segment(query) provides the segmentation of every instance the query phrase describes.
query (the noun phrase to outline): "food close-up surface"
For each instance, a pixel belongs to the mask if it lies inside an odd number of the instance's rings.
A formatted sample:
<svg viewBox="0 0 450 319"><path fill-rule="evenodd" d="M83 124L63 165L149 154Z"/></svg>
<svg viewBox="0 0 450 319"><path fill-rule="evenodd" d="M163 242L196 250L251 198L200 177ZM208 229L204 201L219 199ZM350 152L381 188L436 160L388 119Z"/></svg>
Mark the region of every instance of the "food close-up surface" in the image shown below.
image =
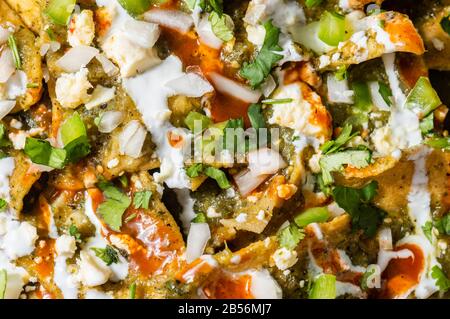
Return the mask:
<svg viewBox="0 0 450 319"><path fill-rule="evenodd" d="M0 0L0 299L443 299L450 298L450 113L450 0Z"/></svg>

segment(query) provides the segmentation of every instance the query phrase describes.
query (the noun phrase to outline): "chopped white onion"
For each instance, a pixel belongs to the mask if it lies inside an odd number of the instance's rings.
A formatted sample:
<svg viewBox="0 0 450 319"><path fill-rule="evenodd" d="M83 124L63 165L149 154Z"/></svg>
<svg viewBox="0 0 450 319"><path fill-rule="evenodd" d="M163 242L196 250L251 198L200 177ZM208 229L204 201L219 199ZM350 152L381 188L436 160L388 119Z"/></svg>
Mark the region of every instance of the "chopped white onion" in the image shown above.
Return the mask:
<svg viewBox="0 0 450 319"><path fill-rule="evenodd" d="M245 197L249 194L267 179L270 175L264 175L254 174L251 170L247 169L246 169L233 176L235 182L238 187L240 194Z"/></svg>
<svg viewBox="0 0 450 319"><path fill-rule="evenodd" d="M384 227L379 231L378 236L379 248L385 250L392 250L393 246L392 241L392 233L390 228L388 227Z"/></svg>
<svg viewBox="0 0 450 319"><path fill-rule="evenodd" d="M9 36L11 32L8 29L1 26L0 27L0 45L1 45L7 42Z"/></svg>
<svg viewBox="0 0 450 319"><path fill-rule="evenodd" d="M202 256L205 248L209 239L211 238L211 234L209 226L207 223L191 223L189 233L187 238L186 253L186 260L189 264L201 256Z"/></svg>
<svg viewBox="0 0 450 319"><path fill-rule="evenodd" d="M5 83L15 71L15 66L13 57L12 52L9 48L4 48L0 56L0 83Z"/></svg>
<svg viewBox="0 0 450 319"><path fill-rule="evenodd" d="M390 109L388 105L383 98L379 91L379 83L375 81L370 81L372 82L368 82L368 85L372 99L372 101L376 108L380 110L389 111Z"/></svg>
<svg viewBox="0 0 450 319"><path fill-rule="evenodd" d="M142 148L147 134L147 132L140 122L136 120L131 120L125 127L119 136L119 146L121 155L126 155L131 157L136 158L140 157Z"/></svg>
<svg viewBox="0 0 450 319"><path fill-rule="evenodd" d="M245 102L250 103L254 103L258 102L261 95L261 91L254 90L240 83L234 81L215 72L211 72L209 75L216 89L222 93L227 94Z"/></svg>
<svg viewBox="0 0 450 319"><path fill-rule="evenodd" d="M208 81L203 78L199 75L194 73L186 73L181 76L166 83L165 86L172 89L176 95L183 95L189 97L200 97L209 92L212 92L214 89Z"/></svg>
<svg viewBox="0 0 450 319"><path fill-rule="evenodd" d="M271 75L268 75L267 79L266 80L262 85L261 87L262 93L265 97L269 97L273 91L274 91L277 85L274 79Z"/></svg>
<svg viewBox="0 0 450 319"><path fill-rule="evenodd" d="M98 49L88 46L77 46L68 50L61 58L56 61L56 65L62 69L67 72L75 72L79 71L83 67L84 67L99 53Z"/></svg>
<svg viewBox="0 0 450 319"><path fill-rule="evenodd" d="M354 92L348 88L348 82L346 79L338 80L331 72L327 77L327 79L328 101L332 103L338 103L353 104L353 98Z"/></svg>
<svg viewBox="0 0 450 319"><path fill-rule="evenodd" d="M174 29L182 33L186 33L190 30L194 23L194 22L191 16L183 12L176 10L152 9L144 14L144 19L149 22L155 23L169 28Z"/></svg>
<svg viewBox="0 0 450 319"><path fill-rule="evenodd" d="M90 100L85 104L86 109L90 110L91 109L95 107L106 103L113 99L115 95L115 87L110 88L104 87L98 84L92 93Z"/></svg>
<svg viewBox="0 0 450 319"><path fill-rule="evenodd" d="M6 83L6 94L9 100L10 99L15 99L26 92L27 88L27 85L28 81L26 73L24 71L18 70L12 75Z"/></svg>
<svg viewBox="0 0 450 319"><path fill-rule="evenodd" d="M109 133L111 132L120 125L123 120L124 117L122 112L120 111L106 111L103 115L102 113L100 120L98 124L98 130L102 133Z"/></svg>
<svg viewBox="0 0 450 319"><path fill-rule="evenodd" d="M223 43L223 41L216 36L212 30L210 22L207 16L204 16L199 22L196 29L200 39L200 41L209 47L216 49L220 49Z"/></svg>
<svg viewBox="0 0 450 319"><path fill-rule="evenodd" d="M96 58L100 63L105 73L110 76L113 76L118 73L119 70L117 66L102 54L98 54L97 53Z"/></svg>
<svg viewBox="0 0 450 319"><path fill-rule="evenodd" d="M142 47L147 48L152 48L158 39L160 35L160 30L157 24L131 19L125 22L123 26L123 31L127 38L132 42Z"/></svg>
<svg viewBox="0 0 450 319"><path fill-rule="evenodd" d="M267 148L260 148L262 149L255 150L248 153L248 160L249 164L248 168L252 171L253 174L258 175L274 174L280 169L286 167L287 164L279 153L271 149Z"/></svg>
<svg viewBox="0 0 450 319"><path fill-rule="evenodd" d="M4 100L0 101L0 120L2 119L12 111L16 103L16 101L7 100Z"/></svg>

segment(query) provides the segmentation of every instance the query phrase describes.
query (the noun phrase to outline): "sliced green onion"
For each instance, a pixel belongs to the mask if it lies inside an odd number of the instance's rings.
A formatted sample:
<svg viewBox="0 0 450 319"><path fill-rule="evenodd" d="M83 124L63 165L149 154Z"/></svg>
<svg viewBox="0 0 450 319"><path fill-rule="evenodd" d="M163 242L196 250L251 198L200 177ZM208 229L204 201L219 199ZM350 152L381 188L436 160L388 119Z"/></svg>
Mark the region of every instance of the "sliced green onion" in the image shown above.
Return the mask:
<svg viewBox="0 0 450 319"><path fill-rule="evenodd" d="M410 109L419 109L424 117L425 116L442 104L441 100L436 92L433 88L428 78L426 77L420 77L406 99L405 106Z"/></svg>
<svg viewBox="0 0 450 319"><path fill-rule="evenodd" d="M436 137L437 138L432 138L427 140L424 142L425 144L430 146L433 148L437 149L441 149L445 151L450 151L450 137L444 137L440 138Z"/></svg>
<svg viewBox="0 0 450 319"><path fill-rule="evenodd" d="M0 212L2 212L6 210L8 204L7 201L1 198L0 199Z"/></svg>
<svg viewBox="0 0 450 319"><path fill-rule="evenodd" d="M231 185L228 180L226 175L222 170L212 167L207 167L204 171L205 175L216 180L217 183L221 189L227 189L231 187Z"/></svg>
<svg viewBox="0 0 450 319"><path fill-rule="evenodd" d="M306 0L305 3L306 7L311 8L317 6L321 4L323 0Z"/></svg>
<svg viewBox="0 0 450 319"><path fill-rule="evenodd" d="M28 83L26 87L29 88L38 88L39 86L39 84L37 83Z"/></svg>
<svg viewBox="0 0 450 319"><path fill-rule="evenodd" d="M83 121L78 113L79 112L74 112L72 116L65 121L61 126L60 131L62 141L64 145L66 145L82 136L86 136L87 134L85 126Z"/></svg>
<svg viewBox="0 0 450 319"><path fill-rule="evenodd" d="M51 0L45 11L45 12L51 19L53 23L60 25L66 25L68 24L76 3L76 0Z"/></svg>
<svg viewBox="0 0 450 319"><path fill-rule="evenodd" d="M147 11L150 8L151 2L150 0L118 0L119 4L131 15L135 17L140 15Z"/></svg>
<svg viewBox="0 0 450 319"><path fill-rule="evenodd" d="M261 101L261 103L266 104L280 104L289 103L293 101L293 99L291 98L286 98L282 99L266 99Z"/></svg>
<svg viewBox="0 0 450 319"><path fill-rule="evenodd" d="M320 274L315 280L313 284L309 295L309 299L336 299L336 276L329 274Z"/></svg>
<svg viewBox="0 0 450 319"><path fill-rule="evenodd" d="M56 37L52 29L49 28L45 30L50 39L50 40L55 41L56 41Z"/></svg>
<svg viewBox="0 0 450 319"><path fill-rule="evenodd" d="M136 283L132 283L129 288L129 298L131 299L135 299L136 297Z"/></svg>
<svg viewBox="0 0 450 319"><path fill-rule="evenodd" d="M7 284L7 273L5 269L1 269L0 272L0 299L4 299L5 297L6 290Z"/></svg>
<svg viewBox="0 0 450 319"><path fill-rule="evenodd" d="M392 105L391 96L392 98L392 93L390 87L383 82L378 82L379 87L378 91L388 106L390 106Z"/></svg>
<svg viewBox="0 0 450 319"><path fill-rule="evenodd" d="M343 16L334 12L329 12L327 11L322 14L319 24L318 36L320 40L331 46L336 46L345 39L345 20Z"/></svg>
<svg viewBox="0 0 450 319"><path fill-rule="evenodd" d="M294 218L295 223L300 227L304 227L312 223L319 223L326 222L329 218L331 216L329 211L328 211L327 207L313 207L315 208L310 208L298 215Z"/></svg>
<svg viewBox="0 0 450 319"><path fill-rule="evenodd" d="M192 132L197 133L199 133L193 130L200 128L200 132L206 129L212 124L212 120L208 117L207 116L197 112L193 111L191 111L186 117L184 121L186 125ZM195 127L195 124L199 125L200 123L200 127Z"/></svg>
<svg viewBox="0 0 450 319"><path fill-rule="evenodd" d="M10 48L12 52L13 57L16 68L16 69L20 70L22 67L21 59L20 56L17 45L14 35L9 35L8 40L8 45Z"/></svg>
<svg viewBox="0 0 450 319"><path fill-rule="evenodd" d="M429 115L424 118L420 121L419 126L420 129L423 134L426 134L433 130L434 126L434 113L430 113Z"/></svg>
<svg viewBox="0 0 450 319"><path fill-rule="evenodd" d="M370 110L372 106L372 102L371 98L370 91L367 84L363 82L353 82L352 84L352 88L354 92L354 98L355 102L354 107L358 110L363 111L361 112L366 112Z"/></svg>
<svg viewBox="0 0 450 319"><path fill-rule="evenodd" d="M206 216L202 213L198 213L192 220L191 222L194 223L206 223L207 221Z"/></svg>

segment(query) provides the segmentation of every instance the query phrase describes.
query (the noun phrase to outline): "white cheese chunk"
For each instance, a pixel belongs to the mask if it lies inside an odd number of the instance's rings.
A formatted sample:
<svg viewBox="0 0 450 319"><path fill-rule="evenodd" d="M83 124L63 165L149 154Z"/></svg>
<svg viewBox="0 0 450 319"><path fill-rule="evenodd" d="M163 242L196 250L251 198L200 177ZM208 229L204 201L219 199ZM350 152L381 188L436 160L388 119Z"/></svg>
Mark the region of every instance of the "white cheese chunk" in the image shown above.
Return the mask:
<svg viewBox="0 0 450 319"><path fill-rule="evenodd" d="M87 46L91 45L95 35L95 26L93 16L93 12L90 10L83 10L77 14L73 14L68 28L68 35L67 39L69 43L72 47L83 45Z"/></svg>
<svg viewBox="0 0 450 319"><path fill-rule="evenodd" d="M93 87L88 80L88 71L86 68L82 68L81 70L75 73L64 73L57 79L55 88L57 101L60 103L63 108L69 108L73 109L89 101L90 97L88 90Z"/></svg>

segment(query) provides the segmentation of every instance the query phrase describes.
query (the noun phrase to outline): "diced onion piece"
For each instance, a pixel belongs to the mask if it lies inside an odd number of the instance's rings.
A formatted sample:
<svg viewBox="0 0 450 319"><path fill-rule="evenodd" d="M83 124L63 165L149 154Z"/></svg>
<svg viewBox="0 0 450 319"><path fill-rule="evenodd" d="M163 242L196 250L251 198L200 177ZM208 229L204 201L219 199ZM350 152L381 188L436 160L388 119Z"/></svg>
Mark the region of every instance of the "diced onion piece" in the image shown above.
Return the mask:
<svg viewBox="0 0 450 319"><path fill-rule="evenodd" d="M233 176L235 182L238 187L240 193L244 197L248 195L267 179L270 175L262 175L254 174L251 170L247 169L246 169Z"/></svg>
<svg viewBox="0 0 450 319"><path fill-rule="evenodd" d="M208 16L204 16L199 22L197 26L197 32L199 36L201 42L210 47L214 49L220 49L223 43L223 41L216 36L212 30L211 25L207 17Z"/></svg>
<svg viewBox="0 0 450 319"><path fill-rule="evenodd" d="M111 132L120 125L123 120L124 117L122 112L118 111L108 111L101 115L101 116L100 120L98 124L98 130L102 133L109 133Z"/></svg>
<svg viewBox="0 0 450 319"><path fill-rule="evenodd" d="M12 111L16 103L16 101L7 100L4 100L0 101L0 120L2 119Z"/></svg>
<svg viewBox="0 0 450 319"><path fill-rule="evenodd" d="M392 250L393 246L392 241L392 233L390 228L386 227L380 230L378 234L379 248L385 250Z"/></svg>
<svg viewBox="0 0 450 319"><path fill-rule="evenodd" d="M119 70L117 66L102 54L98 54L97 53L96 58L100 63L105 73L110 76L113 76L118 73Z"/></svg>
<svg viewBox="0 0 450 319"><path fill-rule="evenodd" d="M99 53L98 49L88 46L78 46L70 49L59 59L56 61L56 65L61 68L65 71L70 73L79 71L83 67L84 67Z"/></svg>
<svg viewBox="0 0 450 319"><path fill-rule="evenodd" d="M145 48L152 48L158 39L160 34L160 30L157 24L131 19L124 22L124 28L125 34L129 40L138 45Z"/></svg>
<svg viewBox="0 0 450 319"><path fill-rule="evenodd" d="M208 241L211 237L211 234L209 226L207 223L191 223L189 233L187 238L186 255L186 260L189 264L196 259L203 255L203 253Z"/></svg>
<svg viewBox="0 0 450 319"><path fill-rule="evenodd" d="M119 136L119 146L121 155L126 155L131 157L136 158L140 157L141 153L142 147L144 143L147 133L144 127L140 123L140 122L136 120L131 120L125 127Z"/></svg>
<svg viewBox="0 0 450 319"><path fill-rule="evenodd" d="M1 45L7 42L8 38L10 34L10 31L8 29L1 26L0 27L0 45Z"/></svg>
<svg viewBox="0 0 450 319"><path fill-rule="evenodd" d="M85 105L86 109L90 110L91 109L95 107L106 103L113 99L115 95L115 87L110 88L104 87L100 85L97 85L93 92L89 101Z"/></svg>
<svg viewBox="0 0 450 319"><path fill-rule="evenodd" d="M234 81L215 72L211 72L209 75L216 89L220 92L231 96L248 103L257 103L261 95L261 92L257 90L253 90L247 86L240 83Z"/></svg>
<svg viewBox="0 0 450 319"><path fill-rule="evenodd" d="M189 97L200 97L209 92L212 92L214 89L208 81L203 78L199 75L194 73L186 73L181 76L166 83L165 86L170 88L174 90L174 94L179 95L183 95Z"/></svg>
<svg viewBox="0 0 450 319"><path fill-rule="evenodd" d="M380 110L389 111L390 109L389 107L379 92L379 87L380 89L379 83L376 81L372 81L368 83L369 88L372 99L372 101L376 108Z"/></svg>
<svg viewBox="0 0 450 319"><path fill-rule="evenodd" d="M27 77L26 73L24 71L18 70L10 77L6 84L6 94L9 100L10 99L15 99L21 95L26 93L28 80Z"/></svg>
<svg viewBox="0 0 450 319"><path fill-rule="evenodd" d="M182 33L186 33L193 27L194 22L191 16L183 12L176 10L152 9L144 14L144 18L146 21L158 24L168 28L174 29Z"/></svg>
<svg viewBox="0 0 450 319"><path fill-rule="evenodd" d="M348 88L348 81L345 79L340 80L336 79L335 74L328 74L327 79L328 101L332 103L336 103L353 104L353 98L354 92Z"/></svg>
<svg viewBox="0 0 450 319"><path fill-rule="evenodd" d="M331 51L334 47L328 45L319 39L318 34L319 26L319 22L317 21L304 26L299 27L292 30L292 36L294 41L299 43L312 50L318 54L322 54Z"/></svg>
<svg viewBox="0 0 450 319"><path fill-rule="evenodd" d="M12 52L9 48L4 48L0 56L0 83L4 83L7 82L10 77L14 72L15 70L15 66L13 57Z"/></svg>
<svg viewBox="0 0 450 319"><path fill-rule="evenodd" d="M262 148L248 153L248 160L249 164L248 168L252 171L253 174L260 175L266 175L275 174L278 170L283 168L287 166L287 164L279 153L271 149L267 148Z"/></svg>
<svg viewBox="0 0 450 319"><path fill-rule="evenodd" d="M271 75L269 74L266 80L262 85L261 87L262 93L264 96L265 97L269 97L271 94L275 89L277 85L275 81Z"/></svg>

